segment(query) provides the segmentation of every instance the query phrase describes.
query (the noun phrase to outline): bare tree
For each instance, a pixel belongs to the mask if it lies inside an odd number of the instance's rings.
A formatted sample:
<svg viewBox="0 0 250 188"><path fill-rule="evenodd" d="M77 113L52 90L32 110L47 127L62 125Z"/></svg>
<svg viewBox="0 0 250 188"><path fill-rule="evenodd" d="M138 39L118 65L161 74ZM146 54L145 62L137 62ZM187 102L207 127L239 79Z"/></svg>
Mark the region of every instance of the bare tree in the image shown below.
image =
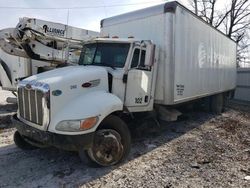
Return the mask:
<svg viewBox="0 0 250 188"><path fill-rule="evenodd" d="M214 26L214 23L213 23L215 16L215 5L217 1L218 0L190 0L190 3L193 8L196 11L194 11L197 15L205 20L205 21Z"/></svg>
<svg viewBox="0 0 250 188"><path fill-rule="evenodd" d="M223 20L225 26L226 32L226 33L230 38L234 39L237 43L238 44L237 57L238 62L242 62L242 60L246 58L247 54L247 50L249 49L249 45L250 19L250 2L247 0L231 0L231 4L228 15L228 19Z"/></svg>
<svg viewBox="0 0 250 188"><path fill-rule="evenodd" d="M231 0L227 1L227 6L224 10L220 10L216 7L218 0L190 0L190 3L193 8L198 16L205 20L206 22L215 27L223 32L229 37L236 41L238 45L237 60L241 61L243 56L245 58L247 51L250 47L249 42L250 42L249 38L250 26L250 0Z"/></svg>
<svg viewBox="0 0 250 188"><path fill-rule="evenodd" d="M247 0L230 0L232 1L231 6L229 12L229 25L228 29L227 34L230 38L233 37L237 40L235 41L238 42L242 40L247 29L248 30L250 27L250 2Z"/></svg>
<svg viewBox="0 0 250 188"><path fill-rule="evenodd" d="M194 4L195 12L196 16L198 13L198 7L197 0L193 0Z"/></svg>

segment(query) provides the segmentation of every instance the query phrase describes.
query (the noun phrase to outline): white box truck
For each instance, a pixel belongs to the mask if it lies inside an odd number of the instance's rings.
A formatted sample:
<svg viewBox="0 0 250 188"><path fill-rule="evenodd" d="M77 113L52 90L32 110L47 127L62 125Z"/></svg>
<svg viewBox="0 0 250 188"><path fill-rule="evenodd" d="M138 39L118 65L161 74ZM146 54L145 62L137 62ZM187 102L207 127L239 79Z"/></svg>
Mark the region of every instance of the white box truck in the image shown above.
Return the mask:
<svg viewBox="0 0 250 188"><path fill-rule="evenodd" d="M102 38L91 40L84 44L79 61L79 66L75 66L58 69L32 76L21 81L18 85L18 103L19 107L17 115L12 118L17 128L14 138L15 142L21 148L29 148L33 146L50 145L69 150L79 151L80 155L86 154L94 162L103 166L113 165L123 160L129 152L131 141L130 133L123 117L139 112L152 112L157 105L169 109L173 109L178 105L204 98L211 97L213 106L221 106L223 96L235 88L236 74L236 43L223 34L203 21L177 2L171 2L103 20L101 29L102 35L119 36L123 38ZM132 35L134 38L124 38Z"/></svg>

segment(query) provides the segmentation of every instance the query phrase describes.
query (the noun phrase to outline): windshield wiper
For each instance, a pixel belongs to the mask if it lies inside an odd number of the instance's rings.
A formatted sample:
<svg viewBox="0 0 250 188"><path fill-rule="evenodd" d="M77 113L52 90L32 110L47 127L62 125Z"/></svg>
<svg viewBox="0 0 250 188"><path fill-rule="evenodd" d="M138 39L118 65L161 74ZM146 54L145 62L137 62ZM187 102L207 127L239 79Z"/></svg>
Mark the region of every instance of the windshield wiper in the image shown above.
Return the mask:
<svg viewBox="0 0 250 188"><path fill-rule="evenodd" d="M116 68L112 65L104 63L99 64L105 66L110 67L114 70L116 70Z"/></svg>
<svg viewBox="0 0 250 188"><path fill-rule="evenodd" d="M114 70L116 70L116 68L112 65L104 63L93 63L88 65L100 66L104 66L112 68Z"/></svg>

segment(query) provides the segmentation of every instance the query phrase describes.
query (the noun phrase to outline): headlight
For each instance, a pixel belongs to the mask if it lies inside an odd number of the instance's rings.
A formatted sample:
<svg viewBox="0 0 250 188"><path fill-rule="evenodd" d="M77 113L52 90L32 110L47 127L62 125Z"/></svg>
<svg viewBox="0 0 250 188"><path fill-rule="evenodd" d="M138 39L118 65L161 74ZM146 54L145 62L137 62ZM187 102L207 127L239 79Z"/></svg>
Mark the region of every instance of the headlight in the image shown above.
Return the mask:
<svg viewBox="0 0 250 188"><path fill-rule="evenodd" d="M56 130L61 131L67 131L72 132L79 131L80 129L80 121L76 120L78 121L74 121L71 120L67 121L62 121L58 124L56 126Z"/></svg>
<svg viewBox="0 0 250 188"><path fill-rule="evenodd" d="M82 131L90 129L95 126L98 120L98 117L91 117L83 120L68 120L62 121L56 125L56 130L60 131L71 132L75 132Z"/></svg>

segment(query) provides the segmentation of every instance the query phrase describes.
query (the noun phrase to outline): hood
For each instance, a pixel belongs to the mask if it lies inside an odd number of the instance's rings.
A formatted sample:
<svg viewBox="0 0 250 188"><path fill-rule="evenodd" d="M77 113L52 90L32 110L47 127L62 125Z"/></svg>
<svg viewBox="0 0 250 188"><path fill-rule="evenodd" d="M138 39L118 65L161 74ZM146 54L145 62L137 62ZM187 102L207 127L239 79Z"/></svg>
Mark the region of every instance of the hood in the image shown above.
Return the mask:
<svg viewBox="0 0 250 188"><path fill-rule="evenodd" d="M42 73L29 77L21 81L20 84L25 84L29 83L32 85L38 85L35 83L45 84L49 86L50 90L53 89L62 88L62 87L66 89L67 88L71 89L81 85L86 82L98 79L106 79L108 74L105 68L97 66L70 66L68 67L60 68Z"/></svg>
<svg viewBox="0 0 250 188"><path fill-rule="evenodd" d="M52 117L61 110L67 106L73 101L79 97L82 97L87 94L96 91L101 91L108 92L108 74L106 69L102 67L98 66L70 66L68 67L60 68L32 76L23 80L18 83L18 87L22 87L25 86L26 88L30 87L30 88L42 90L45 92L49 91L50 95L50 113L51 117Z"/></svg>

